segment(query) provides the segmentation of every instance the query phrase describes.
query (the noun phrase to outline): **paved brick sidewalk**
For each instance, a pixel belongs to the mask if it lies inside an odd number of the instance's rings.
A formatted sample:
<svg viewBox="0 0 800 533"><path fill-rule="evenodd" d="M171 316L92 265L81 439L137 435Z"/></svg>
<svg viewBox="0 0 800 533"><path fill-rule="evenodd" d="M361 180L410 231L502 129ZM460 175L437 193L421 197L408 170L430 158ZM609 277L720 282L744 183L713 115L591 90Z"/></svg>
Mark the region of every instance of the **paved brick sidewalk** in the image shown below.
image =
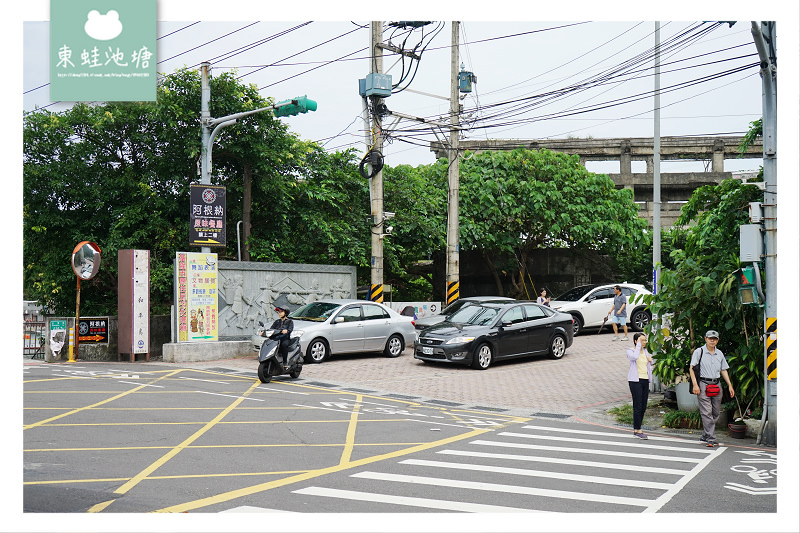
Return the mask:
<svg viewBox="0 0 800 533"><path fill-rule="evenodd" d="M393 359L374 354L341 355L319 365L304 365L301 379L315 381L380 392L435 399L462 404L490 406L529 414L537 412L570 415L577 415L591 411L603 411L615 405L629 401L630 395L626 379L628 366L624 351L632 342L613 341L610 333L590 333L576 337L562 360L553 360L544 356L499 363L482 372L465 367L441 364L427 364L413 358L412 350L408 347L400 357ZM255 371L257 367L255 353L252 358L243 358L178 364L182 366L201 368L224 368Z"/></svg>

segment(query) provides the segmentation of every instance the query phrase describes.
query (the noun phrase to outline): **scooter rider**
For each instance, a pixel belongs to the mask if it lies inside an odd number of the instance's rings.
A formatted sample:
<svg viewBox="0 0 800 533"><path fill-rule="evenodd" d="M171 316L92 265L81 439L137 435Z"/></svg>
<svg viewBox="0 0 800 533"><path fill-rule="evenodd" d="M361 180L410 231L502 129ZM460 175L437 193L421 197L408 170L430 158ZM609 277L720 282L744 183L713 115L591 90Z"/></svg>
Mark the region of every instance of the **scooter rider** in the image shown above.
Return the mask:
<svg viewBox="0 0 800 533"><path fill-rule="evenodd" d="M288 347L291 334L293 330L293 322L291 318L288 318L289 310L281 307L275 307L275 311L278 312L279 318L273 322L270 329L276 332L270 337L276 340L280 340L280 345L278 351L283 357L284 365L288 364Z"/></svg>

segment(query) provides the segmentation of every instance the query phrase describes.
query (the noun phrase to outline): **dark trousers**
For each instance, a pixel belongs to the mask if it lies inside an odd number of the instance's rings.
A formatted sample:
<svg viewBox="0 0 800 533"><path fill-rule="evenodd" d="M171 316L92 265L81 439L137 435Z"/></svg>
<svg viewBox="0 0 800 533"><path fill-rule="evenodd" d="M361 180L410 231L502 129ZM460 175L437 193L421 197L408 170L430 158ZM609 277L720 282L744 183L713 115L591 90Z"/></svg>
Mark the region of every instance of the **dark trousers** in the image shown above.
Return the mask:
<svg viewBox="0 0 800 533"><path fill-rule="evenodd" d="M649 379L641 379L637 382L629 381L629 387L631 392L633 403L633 424L635 430L640 430L647 406L649 391Z"/></svg>

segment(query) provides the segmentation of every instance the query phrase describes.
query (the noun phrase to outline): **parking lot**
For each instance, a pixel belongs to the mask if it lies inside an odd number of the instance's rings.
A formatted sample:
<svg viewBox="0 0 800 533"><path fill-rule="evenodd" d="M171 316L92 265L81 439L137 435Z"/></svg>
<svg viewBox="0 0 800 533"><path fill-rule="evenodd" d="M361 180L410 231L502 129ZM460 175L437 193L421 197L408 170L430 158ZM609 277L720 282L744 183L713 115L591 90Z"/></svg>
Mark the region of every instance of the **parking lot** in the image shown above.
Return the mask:
<svg viewBox="0 0 800 533"><path fill-rule="evenodd" d="M350 387L373 392L392 393L413 398L433 399L455 405L492 407L523 416L533 413L550 413L558 415L602 415L607 408L628 400L630 395L626 378L628 367L625 350L631 342L613 341L609 326L603 332L589 331L577 337L562 359L552 360L545 356L527 358L493 364L488 370L481 371L461 366L425 363L413 358L413 350L407 346L402 356L392 360L377 354L339 355L319 365L305 364L299 380ZM171 365L184 367L252 370L254 377L257 365L255 351L253 357ZM276 381L289 380L289 376L281 376Z"/></svg>

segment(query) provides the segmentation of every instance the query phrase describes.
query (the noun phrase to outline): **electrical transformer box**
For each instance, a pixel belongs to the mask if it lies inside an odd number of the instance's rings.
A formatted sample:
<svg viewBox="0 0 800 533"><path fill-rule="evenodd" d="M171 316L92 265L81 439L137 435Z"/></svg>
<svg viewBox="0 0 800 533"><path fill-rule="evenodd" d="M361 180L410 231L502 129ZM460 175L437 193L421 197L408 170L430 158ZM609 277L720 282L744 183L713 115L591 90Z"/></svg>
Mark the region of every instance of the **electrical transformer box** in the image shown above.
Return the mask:
<svg viewBox="0 0 800 533"><path fill-rule="evenodd" d="M740 226L740 262L746 263L759 262L763 260L764 248L763 239L761 231L762 227L760 224L746 224Z"/></svg>
<svg viewBox="0 0 800 533"><path fill-rule="evenodd" d="M372 96L387 97L391 96L392 86L392 78L390 74L374 73L369 73L364 81L364 87L363 96Z"/></svg>

